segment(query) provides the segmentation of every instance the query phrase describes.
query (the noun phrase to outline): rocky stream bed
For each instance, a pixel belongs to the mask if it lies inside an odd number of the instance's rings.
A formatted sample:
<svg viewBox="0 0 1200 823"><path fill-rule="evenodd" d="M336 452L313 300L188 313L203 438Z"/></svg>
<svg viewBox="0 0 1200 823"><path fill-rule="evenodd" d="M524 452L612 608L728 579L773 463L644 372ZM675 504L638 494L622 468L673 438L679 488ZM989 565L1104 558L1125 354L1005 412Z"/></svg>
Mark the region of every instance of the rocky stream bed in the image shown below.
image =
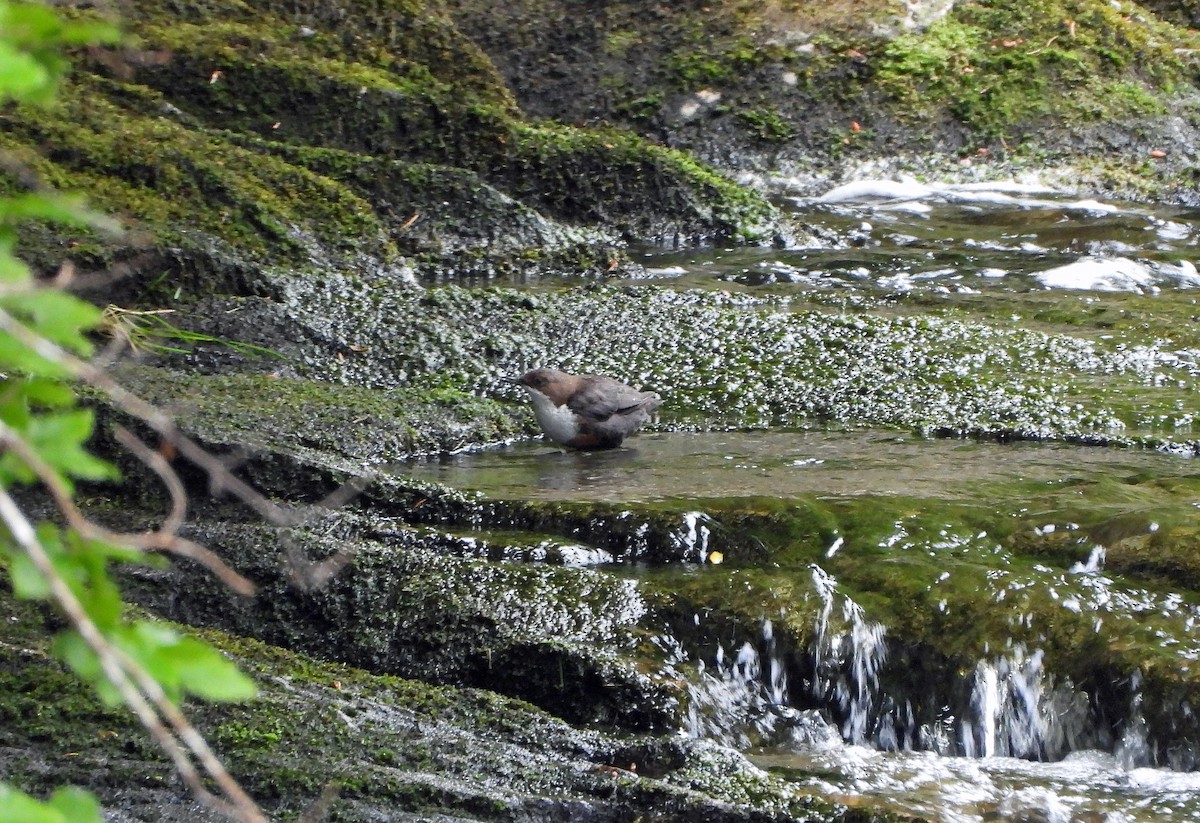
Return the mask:
<svg viewBox="0 0 1200 823"><path fill-rule="evenodd" d="M156 404L290 515L278 525L210 492L207 477L179 461L192 500L185 535L215 550L260 589L245 600L188 562L125 568L122 581L136 609L197 629L256 677L263 694L247 704L187 706L231 770L274 817L291 819L334 783L330 820L594 821L1195 820L1200 598L1196 405L1197 83L1192 3L1067 2L618 4L214 0L120 4L132 41L122 53L83 52L56 109L0 108L0 149L55 186L81 190L127 225L117 236L27 226L21 251L49 274L65 256L86 274L80 284L139 345L108 365L121 384ZM0 597L0 777L36 794L72 782L97 792L111 821L209 820L128 715L104 708L47 651L59 617L8 597ZM667 401L648 430L614 453L572 454L544 445L511 377L536 364L608 374L660 393ZM122 465L124 481L82 488L84 510L114 528L149 528L170 505L156 478L116 446L110 427L131 421L101 394L85 394L99 419L95 449ZM319 501L350 480L364 489L334 510ZM311 569L332 557L341 570L317 586Z"/></svg>

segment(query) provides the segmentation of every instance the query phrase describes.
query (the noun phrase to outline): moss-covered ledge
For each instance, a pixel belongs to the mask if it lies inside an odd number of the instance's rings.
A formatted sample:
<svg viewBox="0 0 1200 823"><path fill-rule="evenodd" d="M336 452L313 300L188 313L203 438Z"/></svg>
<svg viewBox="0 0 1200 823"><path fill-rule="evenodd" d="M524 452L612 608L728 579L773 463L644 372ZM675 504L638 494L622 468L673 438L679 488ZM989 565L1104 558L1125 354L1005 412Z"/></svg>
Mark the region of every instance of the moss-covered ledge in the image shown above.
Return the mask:
<svg viewBox="0 0 1200 823"><path fill-rule="evenodd" d="M56 188L86 192L94 206L121 217L130 230L123 237L31 228L24 233L22 252L48 271L67 257L90 271L117 268L128 276L120 298L143 306L155 299L146 287L161 286L167 293L204 277L209 291L258 295L294 273L352 272L400 286L426 278L560 272L603 274L623 265L622 246L630 238L672 241L776 240L796 233L766 200L686 155L623 131L530 121L523 116L486 57L437 8L418 3L255 4L228 1L133 4L123 9L136 46L128 55L81 56L57 103L49 108L8 107L0 115L0 148ZM19 176L1 173L0 191L20 188Z"/></svg>
<svg viewBox="0 0 1200 823"><path fill-rule="evenodd" d="M1053 169L1053 180L1066 190L1195 203L1198 199L1194 167L1200 154L1195 100L1197 37L1187 26L1197 13L1195 3L1120 3L1103 0L1041 0L903 4L897 2L773 3L727 0L703 4L617 5L583 17L571 15L569 2L518 1L500 5L474 0L452 0L446 4L456 24L492 58L522 106L540 116L575 122L598 117L695 153L726 168L780 174L791 185L818 189L842 178L910 173L933 179L998 178Z"/></svg>
<svg viewBox="0 0 1200 823"><path fill-rule="evenodd" d="M373 820L426 820L439 815L478 821L526 820L549 823L566 815L614 822L652 814L656 819L718 823L886 823L897 818L865 808L851 809L797 795L729 750L673 737L626 736L576 729L519 701L476 690L441 688L319 661L252 641L208 630L203 636L236 659L260 684L260 697L240 705L191 704L187 709L236 777L271 814L286 817L302 812L330 782L341 788L332 808L338 820L357 823ZM0 618L6 628L0 654L0 778L36 795L68 782L95 791L112 820L160 819L179 814L205 822L219 819L191 801L166 761L125 711L104 708L95 696L50 656L46 614L40 608L12 600L6 581L0 581Z"/></svg>
<svg viewBox="0 0 1200 823"><path fill-rule="evenodd" d="M1001 323L949 318L800 310L769 300L711 292L593 286L532 293L509 289L390 290L361 277L292 278L273 299L180 299L179 324L215 338L251 342L277 351L281 358L250 357L212 344L166 362L176 367L221 371L271 372L289 379L360 388L313 391L313 405L362 403L382 409L367 391L401 392L397 397L458 398L462 423L492 419L490 410L524 408L524 398L510 380L529 366L548 365L578 372L605 373L661 393L661 429L806 425L814 421L895 426L932 434L1143 445L1193 452L1197 446L1183 429L1177 436L1164 427L1187 419L1171 386L1192 380L1185 366L1155 339L1131 346L1120 341L1015 329ZM146 385L163 402L175 401L210 378L162 375ZM251 397L230 378L212 383L213 397L231 392ZM214 398L192 417L230 418ZM280 396L302 398L301 383L280 381ZM318 437L332 444L345 437L327 430ZM396 423L379 415L384 438ZM242 416L241 428L253 424L253 413ZM1129 432L1151 425L1160 433ZM463 445L489 440L464 438Z"/></svg>

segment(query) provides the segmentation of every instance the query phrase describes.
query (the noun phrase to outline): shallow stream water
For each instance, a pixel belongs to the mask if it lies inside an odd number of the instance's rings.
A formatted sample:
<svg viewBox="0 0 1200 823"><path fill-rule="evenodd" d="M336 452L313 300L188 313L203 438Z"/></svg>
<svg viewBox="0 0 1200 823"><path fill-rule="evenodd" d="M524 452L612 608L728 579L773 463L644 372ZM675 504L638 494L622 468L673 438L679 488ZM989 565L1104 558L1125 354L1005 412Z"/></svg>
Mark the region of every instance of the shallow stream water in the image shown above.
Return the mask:
<svg viewBox="0 0 1200 823"><path fill-rule="evenodd" d="M805 430L644 433L614 452L566 453L539 440L412 463L399 468L403 473L503 500L587 501L646 507L667 501L692 507L680 527L680 542L697 545L695 574L728 574L704 524L707 511L740 499L812 500L895 521L873 543L835 537L811 565L765 573L805 591L803 601L823 603L809 656L816 661L811 682L789 682L766 614L759 639L705 651L692 692L691 733L739 747L759 765L794 781L797 789L953 823L1000 820L1087 823L1200 820L1200 752L1149 752L1134 683L1130 720L1114 739L1079 720L1079 694L1047 672L1040 649L1017 642L993 649L960 675L967 699L932 722L917 719L903 697L884 693L887 627L845 592L861 590L881 556L927 578L922 607L954 611L957 597L979 598L1035 638L1038 609L1051 604L1047 626L1070 623L1118 645L1148 642L1163 649L1182 674L1200 657L1200 595L1155 578L1150 583L1107 573L1104 545L1087 539L1075 516L1094 516L1094 533L1137 544L1169 522L1188 523L1200 514L1200 501L1187 496L1200 476L1200 464L1187 457L1147 450L922 438L898 430ZM1200 277L1192 261L1200 244L1200 213L1075 199L1028 184L928 186L909 181L853 183L819 197L787 201L819 240L804 248L685 251L642 248L643 278L668 286L768 293L812 304L906 311L950 311L993 323L1031 326L1032 315L1064 332L1125 345L1177 338L1180 348L1196 347ZM1066 535L1084 554L1073 566L1035 562L976 522L990 517L1003 530ZM1198 412L1194 386L1180 385L1181 403ZM795 708L826 701L831 712ZM953 506L985 515L945 514ZM586 562L603 562L607 554L597 550ZM1147 767L1168 760L1180 770Z"/></svg>
<svg viewBox="0 0 1200 823"><path fill-rule="evenodd" d="M969 717L949 718L942 730L910 726L909 735L931 751L903 751L908 745L869 731L878 718L868 717L884 700L878 676L886 627L872 622L830 573L839 559L840 538L829 546L824 561L792 574L797 581L813 582L817 597L828 598L820 634L830 638L816 656L846 664L858 677L822 687L842 701L846 719L842 726L815 712L789 708L810 687L786 681L784 661L772 653L770 620L764 624L762 642L723 646L701 661L701 674L692 691L692 733L744 749L755 763L795 781L798 790L925 815L949 823L992 820L1131 823L1200 820L1200 773L1148 768L1142 740L1121 739L1112 753L1083 748L1049 762L1013 757L1025 740L1036 749L1061 732L1045 711L1058 700L1037 656L1019 646L978 664ZM1048 496L1052 491L1086 486L1103 478L1185 480L1200 473L1194 459L1151 451L1026 442L1009 444L925 438L882 430L644 433L614 452L570 453L538 441L406 464L403 472L498 499L597 501L632 505L687 501L695 508L691 540L708 507L744 497L767 496L785 500L916 501L934 518L942 501L1022 513L1046 490L1043 531L1066 527ZM1073 616L1081 612L1116 625L1143 612L1175 611L1163 630L1162 642L1177 642L1180 655L1195 655L1196 604L1161 599L1161 593L1127 588L1103 575L1103 553L1067 573L1040 565L988 579L978 596L1012 602L1031 586L1054 592ZM915 518L881 541L904 553L930 554L930 585L963 572L955 562L1008 567L1012 561L989 537L949 527L918 537ZM1106 500L1113 509L1138 508L1122 500ZM634 577L654 577L654 569L639 569ZM1040 708L1023 714L1023 704Z"/></svg>
<svg viewBox="0 0 1200 823"><path fill-rule="evenodd" d="M1020 482L1032 484L1059 485L1104 473L1120 476L1148 473L1161 477L1200 474L1200 463L1150 450L1078 447L1059 443L1022 442L1003 444L954 439L926 439L901 432L880 430L796 431L767 430L746 432L646 433L629 439L621 449L596 452L563 451L538 440L410 464L415 475L453 487L476 490L496 499L570 500L620 503L651 502L666 499L692 499L764 496L788 499L806 495L845 497L868 494L972 500L985 493L989 484Z"/></svg>
<svg viewBox="0 0 1200 823"><path fill-rule="evenodd" d="M966 294L1056 289L1079 291L1153 294L1165 289L1200 287L1200 275L1192 261L1200 241L1200 213L1190 210L1104 202L1066 197L1040 186L1009 183L930 186L914 182L866 181L841 187L816 198L785 198L784 203L820 238L807 247L772 250L745 248L697 252L641 249L648 276L687 286L721 284L747 287L786 286L790 290L862 290L886 293L933 292Z"/></svg>

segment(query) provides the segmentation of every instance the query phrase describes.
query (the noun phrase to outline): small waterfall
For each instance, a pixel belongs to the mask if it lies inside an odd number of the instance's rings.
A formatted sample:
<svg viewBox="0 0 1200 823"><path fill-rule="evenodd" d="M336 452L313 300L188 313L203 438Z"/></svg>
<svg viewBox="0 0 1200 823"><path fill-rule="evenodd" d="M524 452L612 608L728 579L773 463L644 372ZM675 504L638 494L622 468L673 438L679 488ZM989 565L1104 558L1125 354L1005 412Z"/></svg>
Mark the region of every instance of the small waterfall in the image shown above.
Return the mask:
<svg viewBox="0 0 1200 823"><path fill-rule="evenodd" d="M774 628L770 620L765 620L762 627L761 640L765 655L752 641L744 641L731 656L719 645L711 666L699 660L697 676L688 684L689 703L687 729L690 736L707 738L739 748L776 742L781 734L791 735L790 728L801 714L788 706L788 687L786 670L775 649Z"/></svg>
<svg viewBox="0 0 1200 823"><path fill-rule="evenodd" d="M711 663L700 662L698 675L689 683L688 731L691 735L709 737L734 746L800 743L827 745L831 729L810 711L801 711L789 705L789 683L785 651L777 646L773 622L765 619L757 642L744 641L731 652L719 645ZM881 698L878 675L887 658L886 627L866 619L863 609L850 598L839 594L837 581L820 567L811 566L813 586L820 603L806 656L813 669L806 681L808 695L822 705L833 705L840 720L841 737L853 743L872 744L887 748L901 748L894 730L897 724L913 727L912 710L907 705L889 709L885 723L880 721Z"/></svg>
<svg viewBox="0 0 1200 823"><path fill-rule="evenodd" d="M1006 654L978 661L973 672L969 698L957 729L957 747L952 736L932 741L929 747L941 754L960 754L973 758L998 756L1040 760L1059 760L1070 752L1100 746L1102 736L1095 727L1088 695L1077 690L1069 680L1057 684L1044 668L1044 654L1040 649L1028 654L1023 646L1016 646Z"/></svg>
<svg viewBox="0 0 1200 823"><path fill-rule="evenodd" d="M1023 649L1017 648L1012 655L978 662L975 669L968 716L960 723L962 753L969 757L1009 756L1039 759L1044 754L1051 721L1043 699L1043 653L1039 649L1027 658Z"/></svg>
<svg viewBox="0 0 1200 823"><path fill-rule="evenodd" d="M1115 754L1118 762L1127 770L1149 765L1153 762L1153 753L1149 740L1148 728L1143 711L1144 698L1141 687L1141 672L1134 672L1131 681L1131 693L1129 714L1123 728L1121 738L1117 744Z"/></svg>
<svg viewBox="0 0 1200 823"><path fill-rule="evenodd" d="M832 623L837 598L837 581L822 568L813 564L811 569L815 592L821 601L809 654L815 668L809 693L819 701L835 704L842 719L841 730L844 739L855 744L882 744L891 747L895 744L890 728L881 742L878 729L893 724L879 724L877 714L880 704L879 673L887 658L886 628L881 624L868 621L862 608L849 597L841 596L840 623Z"/></svg>
<svg viewBox="0 0 1200 823"><path fill-rule="evenodd" d="M719 645L711 659L698 662L699 674L689 682L688 732L742 748L753 746L828 747L830 733L847 743L891 751L927 750L941 755L1057 761L1077 751L1114 748L1121 763L1131 769L1158 762L1141 706L1140 677L1132 677L1129 713L1117 740L1097 718L1088 693L1048 672L1044 650L1015 644L1001 652L986 652L960 680L951 671L934 682L914 682L901 670L905 662L889 660L890 639L886 625L870 620L863 607L841 591L838 580L816 564L809 567L816 606L806 648L789 648L770 619L763 619L759 635ZM1102 548L1087 565L1102 563Z"/></svg>
<svg viewBox="0 0 1200 823"><path fill-rule="evenodd" d="M770 620L765 620L763 627L763 638L767 646L767 656L769 667L769 676L767 681L768 693L772 702L778 705L786 705L788 697L788 687L786 670L777 652L775 643L773 626Z"/></svg>
<svg viewBox="0 0 1200 823"><path fill-rule="evenodd" d="M674 538L677 546L685 551L685 557L694 558L694 562L703 563L708 559L708 550L710 530L704 523L709 519L708 515L698 511L694 511L683 514L683 532L675 535Z"/></svg>

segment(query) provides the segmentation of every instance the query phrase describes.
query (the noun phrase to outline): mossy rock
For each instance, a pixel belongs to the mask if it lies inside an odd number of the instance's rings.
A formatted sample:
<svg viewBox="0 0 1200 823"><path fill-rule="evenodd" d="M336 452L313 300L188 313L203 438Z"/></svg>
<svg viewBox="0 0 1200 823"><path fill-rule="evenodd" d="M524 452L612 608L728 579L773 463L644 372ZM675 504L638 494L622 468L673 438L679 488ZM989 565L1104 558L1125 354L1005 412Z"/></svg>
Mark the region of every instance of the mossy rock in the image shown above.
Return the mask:
<svg viewBox="0 0 1200 823"><path fill-rule="evenodd" d="M448 19L418 3L274 6L233 1L140 4L125 11L139 50L131 56L83 55L53 108L9 107L0 146L56 188L86 191L93 205L122 217L129 229L123 237L29 228L22 249L42 269L52 269L66 256L87 269L117 268L137 279L127 297L146 298L138 289L156 281L187 287L206 276L208 289L234 294L269 294L271 278L340 271L411 285L414 264L435 278L453 270L473 277L562 268L598 274L613 269L623 238L765 239L785 230L767 201L685 156L625 133L526 121L486 57ZM6 189L19 184L14 176L0 175Z"/></svg>
<svg viewBox="0 0 1200 823"><path fill-rule="evenodd" d="M1110 567L1121 572L1155 580L1164 585L1192 590L1200 588L1200 530L1188 523L1165 527L1156 527L1153 531L1143 530L1141 534L1127 536L1107 545L1106 560Z"/></svg>
<svg viewBox="0 0 1200 823"><path fill-rule="evenodd" d="M881 166L897 172L954 177L962 158L974 174L1000 177L1031 166L1063 165L1061 184L1129 196L1189 197L1177 184L1200 151L1191 125L1197 119L1193 105L1195 34L1187 29L1191 3L1153 3L1160 16L1099 0L933 4L869 3L756 3L743 0L652 7L618 6L565 25L550 22L572 18L565 3L519 2L500 6L457 0L449 7L454 18L494 59L522 105L545 117L577 121L601 117L726 165L759 172L777 169L799 182L836 180L848 169L877 175ZM1170 161L1146 164L1156 135L1169 144ZM923 157L949 157L947 165L905 161Z"/></svg>
<svg viewBox="0 0 1200 823"><path fill-rule="evenodd" d="M476 690L443 688L367 672L211 630L201 635L237 661L260 685L259 697L242 704L190 703L184 708L235 777L271 815L300 814L330 784L339 788L332 806L338 819L359 823L385 816L391 819L453 819L549 821L616 810L630 818L645 814L728 823L798 820L837 823L889 823L892 815L798 797L780 780L769 777L730 751L675 737L636 737L574 728L523 703ZM48 653L51 635L42 608L13 600L6 581L0 582L0 610L8 642L0 646L0 718L0 745L6 753L5 782L39 795L67 781L96 793L107 813L157 821L217 819L185 793L168 762L126 711L109 709ZM624 771L631 763L645 765L643 777Z"/></svg>

